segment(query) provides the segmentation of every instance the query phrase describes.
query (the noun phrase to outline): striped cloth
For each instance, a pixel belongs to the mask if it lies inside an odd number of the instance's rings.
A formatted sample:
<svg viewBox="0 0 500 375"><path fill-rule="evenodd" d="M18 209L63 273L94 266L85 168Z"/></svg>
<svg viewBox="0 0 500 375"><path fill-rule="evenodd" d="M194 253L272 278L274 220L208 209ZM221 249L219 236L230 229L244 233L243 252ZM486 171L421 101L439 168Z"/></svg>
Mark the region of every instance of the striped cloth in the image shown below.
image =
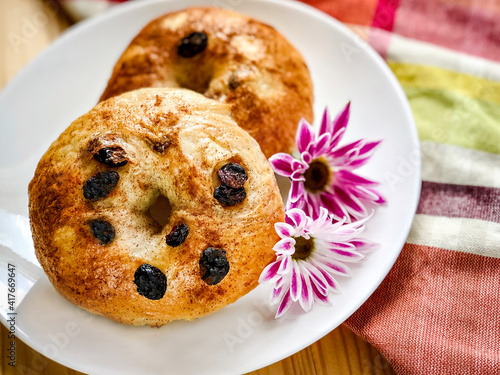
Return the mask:
<svg viewBox="0 0 500 375"><path fill-rule="evenodd" d="M399 374L441 375L446 374L500 375L500 0L304 0L310 4L348 24L384 57L401 84L410 102L421 139L423 181L421 199L409 237L395 266L374 294L345 324L378 348ZM88 3L107 3L102 1L65 0L65 6Z"/></svg>

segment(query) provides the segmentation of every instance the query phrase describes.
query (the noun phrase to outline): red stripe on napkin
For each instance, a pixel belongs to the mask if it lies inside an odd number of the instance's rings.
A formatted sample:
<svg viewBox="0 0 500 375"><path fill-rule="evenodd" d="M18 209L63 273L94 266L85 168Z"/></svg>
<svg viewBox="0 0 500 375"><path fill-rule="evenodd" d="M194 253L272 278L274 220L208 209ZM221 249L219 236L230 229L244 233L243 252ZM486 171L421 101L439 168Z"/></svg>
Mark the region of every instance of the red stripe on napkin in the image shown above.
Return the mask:
<svg viewBox="0 0 500 375"><path fill-rule="evenodd" d="M500 15L493 4L499 0L452 1L434 0L401 0L401 4L398 10L398 15L393 31L404 36L421 40L489 59L500 61Z"/></svg>
<svg viewBox="0 0 500 375"><path fill-rule="evenodd" d="M500 189L480 186L459 185L438 183L425 181L422 184L421 198L416 213L441 216L480 219L500 223Z"/></svg>
<svg viewBox="0 0 500 375"><path fill-rule="evenodd" d="M299 0L313 6L334 17L346 23L350 23L369 26L372 22L373 16L378 0L343 0L339 1L325 0Z"/></svg>
<svg viewBox="0 0 500 375"><path fill-rule="evenodd" d="M393 31L394 22L396 11L399 5L400 0L379 0L376 9L373 19L372 26L383 29L389 31Z"/></svg>
<svg viewBox="0 0 500 375"><path fill-rule="evenodd" d="M364 337L381 351L399 375L421 374L430 375L456 374L467 375L500 375L500 318L500 259L418 245L406 244L393 269L371 297L345 324Z"/></svg>

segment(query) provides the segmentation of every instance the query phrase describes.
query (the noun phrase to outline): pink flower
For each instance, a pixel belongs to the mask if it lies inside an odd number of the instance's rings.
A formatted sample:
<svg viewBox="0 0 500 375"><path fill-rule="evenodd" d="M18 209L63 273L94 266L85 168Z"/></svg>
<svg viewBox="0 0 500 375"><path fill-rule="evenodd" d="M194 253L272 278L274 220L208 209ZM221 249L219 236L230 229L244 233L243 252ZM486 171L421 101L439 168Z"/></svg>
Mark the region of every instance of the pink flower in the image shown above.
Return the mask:
<svg viewBox="0 0 500 375"><path fill-rule="evenodd" d="M363 165L369 160L380 141L370 142L362 139L343 146L339 144L346 130L349 118L350 102L336 119L332 121L327 108L325 109L318 136L312 126L304 120L300 121L296 136L296 141L300 155L297 160L289 154L281 153L275 154L269 159L276 173L291 179L291 187L288 200L288 207L302 209L313 218L319 217L320 207L324 207L332 214L335 220L345 220L349 222L363 218L368 215L367 206L381 204L386 201L375 188L378 183L359 176L353 171Z"/></svg>
<svg viewBox="0 0 500 375"><path fill-rule="evenodd" d="M294 302L298 302L305 312L309 312L315 302L322 304L330 304L330 294L340 292L340 288L334 276L338 275L347 276L351 275L350 269L343 263L358 262L364 258L363 251L377 247L376 243L356 237L364 230L364 222L369 218L353 223L333 222L326 209L321 208L317 219L313 220L300 209L294 208L286 212L287 218L286 223L275 223L275 229L281 239L274 247L277 257L276 261L269 264L260 275L259 283L271 281L274 285L270 298L271 305L279 304L276 318L285 314Z"/></svg>

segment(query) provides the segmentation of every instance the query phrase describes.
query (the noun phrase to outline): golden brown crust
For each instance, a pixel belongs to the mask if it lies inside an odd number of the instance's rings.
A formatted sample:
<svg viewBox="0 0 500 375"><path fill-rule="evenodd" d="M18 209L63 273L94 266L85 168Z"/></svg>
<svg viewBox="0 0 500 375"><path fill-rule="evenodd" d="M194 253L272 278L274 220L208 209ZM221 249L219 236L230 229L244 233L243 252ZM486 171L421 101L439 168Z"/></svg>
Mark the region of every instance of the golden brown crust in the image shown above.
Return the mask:
<svg viewBox="0 0 500 375"><path fill-rule="evenodd" d="M134 39L116 64L101 100L142 87L183 87L202 93L206 96L232 105L232 114L237 123L251 134L258 142L267 158L278 152L293 152L295 148L294 138L298 122L302 118L312 122L313 89L309 71L300 53L278 32L272 27L255 20L230 11L214 8L190 8L183 11L167 14L149 23ZM179 57L177 50L180 40L194 32L204 32L208 37L207 49L195 56L188 58Z"/></svg>
<svg viewBox="0 0 500 375"><path fill-rule="evenodd" d="M272 170L256 142L234 122L226 105L187 90L173 89L142 89L104 101L73 123L52 145L40 161L29 187L30 218L37 257L54 286L64 297L87 310L127 324L159 326L175 319L190 320L205 315L233 302L256 286L260 272L274 257L273 246L278 240L273 224L284 219L283 205ZM226 208L213 198L214 188L220 183L215 172L228 161L241 163L247 171L248 179L244 186L248 197L243 202ZM134 272L143 262L158 267L167 277L167 290L163 298L153 301L140 295L134 282ZM208 285L201 279L199 261L202 251L209 246L225 249L230 266L228 275L217 285ZM117 171L121 179L108 197L93 202L84 198L82 187L89 178L99 171ZM110 167L93 159L92 155L99 144L123 148L128 162L124 166ZM166 225L162 228L147 212L160 193L169 199L173 210ZM88 221L93 219L104 219L115 227L116 238L104 246L91 233ZM184 222L189 228L189 235L183 244L174 248L166 244L165 237L175 225Z"/></svg>

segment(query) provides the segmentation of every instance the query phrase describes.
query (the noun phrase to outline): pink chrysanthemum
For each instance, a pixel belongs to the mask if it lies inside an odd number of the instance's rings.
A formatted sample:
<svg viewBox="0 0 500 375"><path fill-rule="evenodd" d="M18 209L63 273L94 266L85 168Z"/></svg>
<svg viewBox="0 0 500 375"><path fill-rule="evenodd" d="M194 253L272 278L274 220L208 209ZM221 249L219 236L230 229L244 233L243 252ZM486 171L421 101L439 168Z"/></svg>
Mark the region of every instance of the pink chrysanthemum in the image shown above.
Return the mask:
<svg viewBox="0 0 500 375"><path fill-rule="evenodd" d="M260 283L271 281L274 285L270 298L271 305L279 303L276 318L285 314L294 302L298 302L304 311L308 312L316 302L322 304L330 304L330 294L341 292L334 275L350 276L350 269L343 263L352 262L358 262L364 258L363 251L374 248L376 244L368 240L356 237L364 230L364 223L368 218L353 223L333 222L326 209L321 208L317 219L313 220L300 209L294 208L286 212L287 218L286 223L275 223L275 229L281 239L274 247L277 257L276 261L268 265L263 271L259 279Z"/></svg>
<svg viewBox="0 0 500 375"><path fill-rule="evenodd" d="M313 218L317 218L320 213L320 207L325 207L333 216L336 221L345 220L349 222L363 218L368 215L367 206L381 204L386 201L381 194L374 188L378 183L359 176L353 171L363 165L369 160L380 141L368 142L362 139L343 146L338 145L345 133L349 118L350 102L336 119L332 121L327 108L325 110L318 136L312 126L305 120L300 121L296 136L296 141L300 155L297 160L289 154L281 153L275 154L269 159L276 173L291 179L291 188L288 199L289 207L302 209Z"/></svg>

